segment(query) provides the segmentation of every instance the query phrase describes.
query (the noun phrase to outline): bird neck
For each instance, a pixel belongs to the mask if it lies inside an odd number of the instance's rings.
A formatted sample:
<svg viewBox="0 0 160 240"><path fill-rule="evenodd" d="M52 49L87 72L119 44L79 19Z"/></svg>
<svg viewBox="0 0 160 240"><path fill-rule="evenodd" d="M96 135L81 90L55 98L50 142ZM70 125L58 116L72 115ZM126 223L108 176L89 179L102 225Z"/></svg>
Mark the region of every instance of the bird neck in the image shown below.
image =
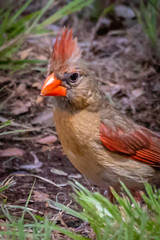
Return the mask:
<svg viewBox="0 0 160 240"><path fill-rule="evenodd" d="M102 109L105 102L105 105L110 105L109 101L103 93L101 93L97 88L97 91L95 92L89 97L85 100L86 99L80 99L80 100L76 102L70 101L65 97L55 97L54 106L56 108L61 109L59 110L64 110L74 114L75 113L79 112L85 109L91 112L96 112Z"/></svg>

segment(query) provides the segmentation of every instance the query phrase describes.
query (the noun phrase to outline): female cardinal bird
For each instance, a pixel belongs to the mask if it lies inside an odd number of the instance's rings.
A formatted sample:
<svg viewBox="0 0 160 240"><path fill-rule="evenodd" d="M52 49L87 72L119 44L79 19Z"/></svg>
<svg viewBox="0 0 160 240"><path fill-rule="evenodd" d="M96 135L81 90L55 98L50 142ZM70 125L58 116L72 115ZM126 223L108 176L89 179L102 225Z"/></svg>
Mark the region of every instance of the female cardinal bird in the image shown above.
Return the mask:
<svg viewBox="0 0 160 240"><path fill-rule="evenodd" d="M65 27L60 37L57 37L48 67L48 76L41 90L41 95L48 96L55 96L54 113L54 122L62 145L67 156L74 166L84 175L99 185L106 187L113 186L118 192L120 184L120 179L131 191L144 189L144 182L148 182L156 185L160 185L160 135L138 125L131 120L116 111L110 104L98 87L95 75L85 64L81 59L81 51L77 43L77 38L73 39L72 30Z"/></svg>

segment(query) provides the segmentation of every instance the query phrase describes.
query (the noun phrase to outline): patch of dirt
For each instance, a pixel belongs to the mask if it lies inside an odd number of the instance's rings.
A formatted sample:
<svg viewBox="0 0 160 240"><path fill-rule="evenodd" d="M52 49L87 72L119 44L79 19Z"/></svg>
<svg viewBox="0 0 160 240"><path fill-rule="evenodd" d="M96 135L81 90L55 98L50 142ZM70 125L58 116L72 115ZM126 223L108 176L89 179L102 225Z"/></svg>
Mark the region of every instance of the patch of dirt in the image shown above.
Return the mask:
<svg viewBox="0 0 160 240"><path fill-rule="evenodd" d="M10 75L1 71L0 82L1 96L1 110L0 122L12 119L12 124L3 130L8 131L23 129L28 131L9 135L0 136L0 183L10 176L13 176L14 185L4 192L7 199L7 204L18 205L24 206L31 190L34 180L36 179L32 196L28 206L33 213L53 219L57 218L58 223L62 225L66 224L69 227L76 228L82 223L70 216L63 214L60 216L58 211L50 207L47 202L47 198L73 207L77 209L77 206L71 196L72 190L68 183L70 179L74 178L91 190L102 190L89 183L71 164L64 154L55 129L53 124L52 113L52 98L45 98L40 96L40 90L44 81L46 74L35 70L26 69L23 72ZM87 23L85 28L83 19L79 25L84 27L76 33L80 40L79 44L83 52L84 57L94 71L99 80L99 86L106 94L114 106L138 123L160 133L160 76L159 65L155 65L148 43L148 41L144 35L140 26L136 24L122 29L105 31L98 35L99 25L96 30L92 23ZM36 58L45 59L49 58L48 44L52 45L55 39L47 37L40 40L28 39L25 44L19 55L22 59L27 56L29 58L35 54ZM21 213L13 209L12 213L17 216ZM17 149L12 152L11 148Z"/></svg>

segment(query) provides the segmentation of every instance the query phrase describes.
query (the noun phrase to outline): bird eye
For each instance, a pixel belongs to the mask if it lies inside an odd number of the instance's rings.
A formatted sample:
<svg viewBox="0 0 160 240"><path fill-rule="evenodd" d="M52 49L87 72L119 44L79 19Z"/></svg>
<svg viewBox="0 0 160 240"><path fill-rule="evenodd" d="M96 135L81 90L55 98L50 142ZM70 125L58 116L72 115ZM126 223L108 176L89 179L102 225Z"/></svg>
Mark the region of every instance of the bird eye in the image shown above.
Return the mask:
<svg viewBox="0 0 160 240"><path fill-rule="evenodd" d="M77 81L79 75L77 74L79 73L74 73L70 75L70 81L73 82L73 83Z"/></svg>

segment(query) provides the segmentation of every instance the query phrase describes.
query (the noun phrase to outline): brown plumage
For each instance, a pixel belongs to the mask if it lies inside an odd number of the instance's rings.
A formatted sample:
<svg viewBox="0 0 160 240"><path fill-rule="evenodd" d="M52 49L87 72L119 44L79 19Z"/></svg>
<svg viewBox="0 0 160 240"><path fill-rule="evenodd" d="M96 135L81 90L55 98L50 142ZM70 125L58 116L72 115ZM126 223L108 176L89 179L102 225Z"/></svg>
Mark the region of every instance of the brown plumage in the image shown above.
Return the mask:
<svg viewBox="0 0 160 240"><path fill-rule="evenodd" d="M96 78L93 72L87 68L85 64L81 59L81 51L78 46L76 39L73 39L72 30L68 29L64 29L60 38L58 36L55 44L49 65L48 76L40 93L43 95L55 96L54 113L54 120L59 137L65 152L69 159L78 170L87 177L91 179L98 184L106 187L111 186L119 190L119 180L123 181L129 189L134 190L143 189L143 182L149 182L153 184L160 185L160 139L159 135L135 123L131 120L116 111L109 103L104 94L99 91Z"/></svg>

